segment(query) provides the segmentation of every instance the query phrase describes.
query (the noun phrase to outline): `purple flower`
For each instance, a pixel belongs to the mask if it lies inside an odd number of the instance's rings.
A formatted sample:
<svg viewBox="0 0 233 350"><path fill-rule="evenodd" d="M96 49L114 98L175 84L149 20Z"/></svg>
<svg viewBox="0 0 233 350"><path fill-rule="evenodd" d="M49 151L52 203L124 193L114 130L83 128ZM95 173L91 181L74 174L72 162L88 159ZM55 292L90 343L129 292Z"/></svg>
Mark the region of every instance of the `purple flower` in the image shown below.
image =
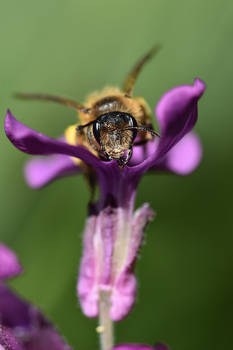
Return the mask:
<svg viewBox="0 0 233 350"><path fill-rule="evenodd" d="M5 279L18 275L22 270L17 258L15 254L8 248L4 245L0 243L0 350L72 350L64 341L53 326L48 321L36 308L21 298L8 288L4 283Z"/></svg>
<svg viewBox="0 0 233 350"><path fill-rule="evenodd" d="M198 137L191 131L197 122L197 103L206 88L204 84L200 79L195 79L194 84L175 87L162 96L156 108L157 119L160 129L161 137L148 142L144 145L134 146L132 159L126 167L120 168L115 160L107 162L98 158L82 146L69 144L63 139L52 139L27 127L15 119L8 110L5 125L5 130L9 139L17 148L26 153L35 155L50 156L46 159L33 159L26 165L25 172L26 179L29 185L34 188L39 188L58 178L63 176L82 172L82 168L77 165L73 158L79 158L94 170L100 189L100 198L97 203L90 205L84 236L84 249L80 269L77 290L83 312L90 317L96 317L99 313L100 295L108 295L110 302L110 316L112 320L119 321L127 315L134 304L137 284L133 271L138 251L142 242L144 228L154 215L148 204L145 204L134 213L134 203L137 186L142 175L148 171L169 171L181 175L185 175L193 171L201 161L202 149Z"/></svg>

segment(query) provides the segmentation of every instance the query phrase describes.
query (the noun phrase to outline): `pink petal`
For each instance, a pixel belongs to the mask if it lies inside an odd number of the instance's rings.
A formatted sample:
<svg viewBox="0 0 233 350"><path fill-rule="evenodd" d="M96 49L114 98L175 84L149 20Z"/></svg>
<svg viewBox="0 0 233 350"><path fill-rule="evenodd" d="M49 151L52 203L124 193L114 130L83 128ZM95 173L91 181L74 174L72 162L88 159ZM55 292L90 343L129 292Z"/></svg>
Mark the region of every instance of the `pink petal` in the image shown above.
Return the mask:
<svg viewBox="0 0 233 350"><path fill-rule="evenodd" d="M134 264L137 257L137 254L143 239L143 232L147 222L151 220L154 214L147 204L137 210L134 215L125 208L114 208L106 207L98 213L89 216L86 222L86 228L84 234L84 245L83 254L81 262L77 290L82 309L86 316L91 317L97 317L99 311L98 304L100 291L111 291L111 303L110 316L113 321L118 321L124 318L130 312L135 300L137 283L134 273ZM122 221L129 221L127 226L122 228ZM124 249L121 248L124 243Z"/></svg>
<svg viewBox="0 0 233 350"><path fill-rule="evenodd" d="M192 172L196 169L200 162L202 157L202 147L198 136L193 133L189 133L172 148L168 153L165 160L166 166L167 169L177 174L182 175L186 175Z"/></svg>
<svg viewBox="0 0 233 350"><path fill-rule="evenodd" d="M148 204L145 204L135 212L132 222L131 227L132 232L128 248L127 257L123 269L117 277L114 283L111 299L112 305L110 312L112 320L118 321L124 318L129 312L133 306L136 298L137 282L134 273L134 264L136 260L138 252L143 240L144 236L144 230L149 221L153 219L155 214L149 206Z"/></svg>
<svg viewBox="0 0 233 350"><path fill-rule="evenodd" d="M176 174L181 175L187 175L194 171L198 166L201 160L202 156L202 147L199 138L195 133L191 132L183 137L165 156L158 164L151 168L151 170L156 171L170 171Z"/></svg>
<svg viewBox="0 0 233 350"><path fill-rule="evenodd" d="M25 164L24 173L27 184L34 189L38 189L61 177L76 174L78 174L81 170L74 162L71 158L65 155L54 155L44 158L35 158L37 157L31 159Z"/></svg>
<svg viewBox="0 0 233 350"><path fill-rule="evenodd" d="M0 280L13 277L16 276L21 273L22 269L22 268L15 253L3 244L0 244Z"/></svg>

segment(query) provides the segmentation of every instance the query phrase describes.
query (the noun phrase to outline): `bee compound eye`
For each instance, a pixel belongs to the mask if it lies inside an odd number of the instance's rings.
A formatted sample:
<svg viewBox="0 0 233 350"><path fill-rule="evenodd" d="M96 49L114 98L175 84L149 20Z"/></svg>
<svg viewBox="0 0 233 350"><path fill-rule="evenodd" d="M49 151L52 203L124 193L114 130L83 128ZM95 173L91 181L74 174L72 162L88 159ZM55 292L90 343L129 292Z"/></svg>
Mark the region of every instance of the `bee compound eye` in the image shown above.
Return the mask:
<svg viewBox="0 0 233 350"><path fill-rule="evenodd" d="M130 116L129 121L129 125L134 128L136 128L132 130L133 132L133 140L136 138L137 134L137 129L135 129L139 126L138 125L134 117Z"/></svg>
<svg viewBox="0 0 233 350"><path fill-rule="evenodd" d="M93 133L96 140L100 145L100 125L99 121L95 121L93 125Z"/></svg>

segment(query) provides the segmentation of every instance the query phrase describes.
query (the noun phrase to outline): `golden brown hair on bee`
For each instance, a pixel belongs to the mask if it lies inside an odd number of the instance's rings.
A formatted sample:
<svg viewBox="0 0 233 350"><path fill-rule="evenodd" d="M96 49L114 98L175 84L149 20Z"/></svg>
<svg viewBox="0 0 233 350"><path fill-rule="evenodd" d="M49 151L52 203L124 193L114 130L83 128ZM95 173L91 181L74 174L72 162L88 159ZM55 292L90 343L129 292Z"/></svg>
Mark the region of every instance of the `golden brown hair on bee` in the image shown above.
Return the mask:
<svg viewBox="0 0 233 350"><path fill-rule="evenodd" d="M131 158L133 145L146 142L158 134L153 130L150 115L150 110L145 100L141 97L133 97L133 88L139 73L145 64L158 50L160 46L156 46L138 61L126 78L122 90L114 87L105 87L102 91L93 93L88 96L84 104L81 104L72 100L55 96L44 94L19 94L16 96L26 99L36 99L56 102L67 106L78 111L80 122L68 128L65 134L68 143L75 145L82 145L86 147L97 156L105 160L117 159L119 166L125 166ZM85 167L80 160L75 160L76 162Z"/></svg>

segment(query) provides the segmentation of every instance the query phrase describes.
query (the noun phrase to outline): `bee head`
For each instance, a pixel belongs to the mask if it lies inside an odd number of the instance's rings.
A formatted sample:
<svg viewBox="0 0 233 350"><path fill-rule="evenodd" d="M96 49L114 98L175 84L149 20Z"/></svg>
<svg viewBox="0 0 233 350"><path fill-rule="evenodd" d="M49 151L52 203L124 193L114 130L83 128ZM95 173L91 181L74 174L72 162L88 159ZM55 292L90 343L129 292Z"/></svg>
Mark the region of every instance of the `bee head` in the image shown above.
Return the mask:
<svg viewBox="0 0 233 350"><path fill-rule="evenodd" d="M115 111L113 112L109 112L98 117L93 124L93 133L95 138L97 142L100 146L105 155L110 159L118 159L123 157L125 151L129 150L132 146L132 144L137 135L137 130L132 128L137 128L137 123L134 117L128 113Z"/></svg>

